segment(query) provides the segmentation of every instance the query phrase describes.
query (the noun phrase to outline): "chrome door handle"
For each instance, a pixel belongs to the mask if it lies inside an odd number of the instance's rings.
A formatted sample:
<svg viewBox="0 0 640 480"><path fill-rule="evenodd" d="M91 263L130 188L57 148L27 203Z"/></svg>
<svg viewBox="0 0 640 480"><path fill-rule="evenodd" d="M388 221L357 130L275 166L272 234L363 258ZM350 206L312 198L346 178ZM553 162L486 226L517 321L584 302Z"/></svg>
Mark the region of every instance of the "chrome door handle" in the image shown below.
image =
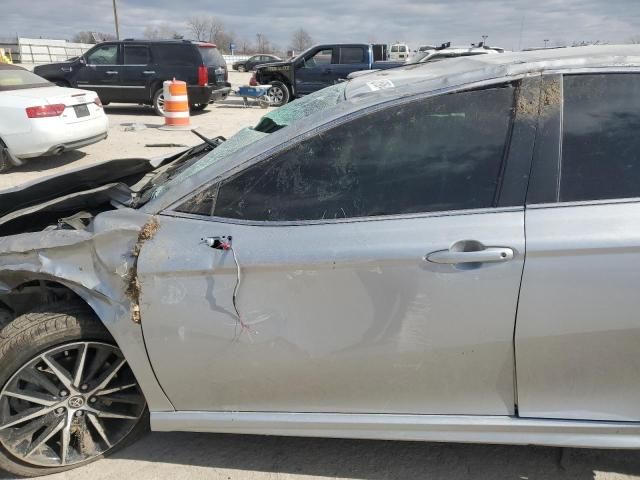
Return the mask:
<svg viewBox="0 0 640 480"><path fill-rule="evenodd" d="M434 252L426 256L426 260L433 263L442 264L454 264L481 263L492 263L509 261L514 258L514 253L513 249L505 247L488 247L481 250L473 251L460 251L444 250Z"/></svg>
<svg viewBox="0 0 640 480"><path fill-rule="evenodd" d="M115 75L119 73L118 71L105 71L105 74L108 75Z"/></svg>
<svg viewBox="0 0 640 480"><path fill-rule="evenodd" d="M143 75L152 75L156 73L155 71L142 71Z"/></svg>

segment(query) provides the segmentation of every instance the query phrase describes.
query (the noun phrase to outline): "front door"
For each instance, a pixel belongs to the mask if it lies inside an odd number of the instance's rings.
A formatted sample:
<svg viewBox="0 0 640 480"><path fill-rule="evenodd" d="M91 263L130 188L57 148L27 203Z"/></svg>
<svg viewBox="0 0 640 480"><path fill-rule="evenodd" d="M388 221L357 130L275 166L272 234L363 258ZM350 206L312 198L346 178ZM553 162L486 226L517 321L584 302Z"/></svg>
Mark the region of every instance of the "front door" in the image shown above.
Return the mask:
<svg viewBox="0 0 640 480"><path fill-rule="evenodd" d="M529 203L526 216L527 256L518 311L516 335L518 402L520 415L526 417L602 420L640 421L640 295L640 135L640 73L600 73L565 76L550 83L549 112L541 114L553 135L544 135L534 167L535 195Z"/></svg>
<svg viewBox="0 0 640 480"><path fill-rule="evenodd" d="M174 209L158 216L160 226L154 238L145 243L138 261L142 324L149 355L161 385L178 410L230 411L341 412L506 415L514 414L514 375L513 330L524 255L524 208L517 202L503 202L509 179L521 179L522 174L505 167L515 89L510 85L396 104L361 116L301 142L199 191ZM385 125L385 136L379 135L376 125Z"/></svg>
<svg viewBox="0 0 640 480"><path fill-rule="evenodd" d="M95 91L103 102L109 102L118 98L120 88L119 84L121 67L119 59L119 45L107 43L95 47L85 55L85 63L81 66L79 71L75 78L78 88L88 89Z"/></svg>
<svg viewBox="0 0 640 480"><path fill-rule="evenodd" d="M312 53L301 62L296 65L295 75L296 89L297 94L302 95L312 93L326 87L334 84L337 79L336 73L334 69L337 63L337 53L334 52L335 48L326 47Z"/></svg>

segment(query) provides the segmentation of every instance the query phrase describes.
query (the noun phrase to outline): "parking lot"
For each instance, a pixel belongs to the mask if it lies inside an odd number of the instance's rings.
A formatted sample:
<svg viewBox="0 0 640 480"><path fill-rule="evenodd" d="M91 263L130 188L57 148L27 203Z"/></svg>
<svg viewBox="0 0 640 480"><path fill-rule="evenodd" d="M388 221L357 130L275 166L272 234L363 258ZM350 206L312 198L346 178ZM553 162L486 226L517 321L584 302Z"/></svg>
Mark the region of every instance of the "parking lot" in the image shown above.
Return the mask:
<svg viewBox="0 0 640 480"><path fill-rule="evenodd" d="M175 131L159 130L164 124L163 118L155 115L151 107L125 104L112 104L104 108L110 121L109 136L106 140L79 150L66 152L58 156L41 157L27 162L22 166L0 176L0 189L14 187L44 175L54 174L63 170L101 162L116 158L149 158L173 153L203 142L190 131ZM229 137L243 127L255 125L258 119L268 111L249 99L249 107L245 108L241 97L230 96L226 100L210 105L206 111L192 113L191 122L192 126L208 137L224 136ZM229 80L234 87L248 82L251 74L231 71ZM180 145L171 147L158 145Z"/></svg>

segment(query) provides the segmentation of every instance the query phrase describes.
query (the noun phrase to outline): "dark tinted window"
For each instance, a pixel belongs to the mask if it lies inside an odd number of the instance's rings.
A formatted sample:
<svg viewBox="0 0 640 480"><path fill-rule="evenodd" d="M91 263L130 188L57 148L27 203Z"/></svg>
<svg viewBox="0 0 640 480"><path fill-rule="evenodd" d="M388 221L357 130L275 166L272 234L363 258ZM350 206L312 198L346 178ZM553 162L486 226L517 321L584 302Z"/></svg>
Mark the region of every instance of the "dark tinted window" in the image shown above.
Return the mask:
<svg viewBox="0 0 640 480"><path fill-rule="evenodd" d="M107 44L109 45L98 46L87 55L87 63L91 65L116 65L118 62L118 46L115 44Z"/></svg>
<svg viewBox="0 0 640 480"><path fill-rule="evenodd" d="M443 96L388 108L351 121L314 137L272 158L248 168L220 184L214 208L215 216L260 221L285 221L330 219L489 207L494 205L513 102L513 88L507 87ZM202 211L192 201L179 209L191 213L210 214L212 196L205 193Z"/></svg>
<svg viewBox="0 0 640 480"><path fill-rule="evenodd" d="M309 68L325 66L331 64L332 60L333 53L333 49L327 49L321 50L316 53L310 58L306 59L303 67Z"/></svg>
<svg viewBox="0 0 640 480"><path fill-rule="evenodd" d="M366 63L365 58L365 50L360 47L340 47L340 64L359 64Z"/></svg>
<svg viewBox="0 0 640 480"><path fill-rule="evenodd" d="M152 46L152 50L155 64L171 66L191 66L200 65L201 63L198 57L196 49L191 44L158 44Z"/></svg>
<svg viewBox="0 0 640 480"><path fill-rule="evenodd" d="M562 161L560 199L564 201L574 201L619 198L640 197L640 74L598 74L567 76L564 80L564 99Z"/></svg>
<svg viewBox="0 0 640 480"><path fill-rule="evenodd" d="M140 46L124 45L124 65L145 65L149 64L149 52L148 47L144 46Z"/></svg>
<svg viewBox="0 0 640 480"><path fill-rule="evenodd" d="M215 67L226 66L226 62L223 57L219 50L215 47L199 47L199 51L202 57L202 61L204 65L211 67Z"/></svg>

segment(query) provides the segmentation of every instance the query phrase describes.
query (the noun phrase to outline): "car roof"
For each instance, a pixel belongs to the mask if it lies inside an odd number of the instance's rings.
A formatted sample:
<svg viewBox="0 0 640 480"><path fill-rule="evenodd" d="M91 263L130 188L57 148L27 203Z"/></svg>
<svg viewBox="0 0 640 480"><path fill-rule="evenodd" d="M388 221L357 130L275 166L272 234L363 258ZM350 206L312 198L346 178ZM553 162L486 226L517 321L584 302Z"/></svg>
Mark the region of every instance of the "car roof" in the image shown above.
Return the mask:
<svg viewBox="0 0 640 480"><path fill-rule="evenodd" d="M475 52L482 53L500 53L503 49L496 47L481 47L454 46L441 49L435 49L425 51L432 55L452 53L458 54L459 53L471 53Z"/></svg>
<svg viewBox="0 0 640 480"><path fill-rule="evenodd" d="M179 39L166 39L160 40L140 39L129 38L122 40L115 40L102 43L134 43L157 44L192 44L198 46L204 46L213 48L217 48L216 44L209 42L199 41L195 40Z"/></svg>
<svg viewBox="0 0 640 480"><path fill-rule="evenodd" d="M498 55L478 55L453 58L443 62L413 64L387 70L383 70L355 78L349 82L345 94L347 100L354 100L360 97L387 96L397 96L424 93L441 89L497 79L506 79L535 72L570 69L618 67L640 67L640 45L609 45L603 46L574 47L562 49L529 51L525 52L509 52Z"/></svg>

